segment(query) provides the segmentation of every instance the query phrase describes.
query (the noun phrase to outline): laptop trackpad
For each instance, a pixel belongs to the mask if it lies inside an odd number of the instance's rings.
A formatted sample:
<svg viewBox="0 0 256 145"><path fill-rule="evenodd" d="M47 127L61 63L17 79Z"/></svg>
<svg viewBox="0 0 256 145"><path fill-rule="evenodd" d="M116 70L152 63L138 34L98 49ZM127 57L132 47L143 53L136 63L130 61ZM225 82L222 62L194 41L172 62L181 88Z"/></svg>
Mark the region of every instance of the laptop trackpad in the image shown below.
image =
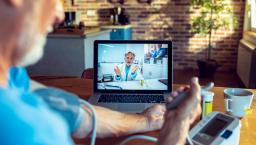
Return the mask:
<svg viewBox="0 0 256 145"><path fill-rule="evenodd" d="M124 103L122 104L118 104L117 109L118 111L125 112L132 112L130 113L134 112L138 113L144 111L144 110L146 107L147 106L143 104L129 103Z"/></svg>

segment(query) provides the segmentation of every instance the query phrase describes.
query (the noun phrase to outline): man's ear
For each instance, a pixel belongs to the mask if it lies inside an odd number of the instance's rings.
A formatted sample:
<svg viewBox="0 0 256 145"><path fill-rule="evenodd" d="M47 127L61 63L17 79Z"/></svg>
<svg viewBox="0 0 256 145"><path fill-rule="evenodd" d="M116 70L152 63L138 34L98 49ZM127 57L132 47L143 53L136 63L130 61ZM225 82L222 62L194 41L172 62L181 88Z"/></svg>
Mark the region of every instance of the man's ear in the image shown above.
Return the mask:
<svg viewBox="0 0 256 145"><path fill-rule="evenodd" d="M21 7L23 3L24 0L4 0L6 3L14 7Z"/></svg>

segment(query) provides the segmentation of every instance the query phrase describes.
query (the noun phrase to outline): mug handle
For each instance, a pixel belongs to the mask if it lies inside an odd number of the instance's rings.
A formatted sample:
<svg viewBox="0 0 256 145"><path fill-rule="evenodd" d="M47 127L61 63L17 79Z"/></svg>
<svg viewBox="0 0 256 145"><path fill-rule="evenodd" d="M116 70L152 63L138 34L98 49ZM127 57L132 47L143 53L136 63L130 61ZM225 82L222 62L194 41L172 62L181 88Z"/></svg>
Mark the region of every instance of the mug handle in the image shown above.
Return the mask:
<svg viewBox="0 0 256 145"><path fill-rule="evenodd" d="M230 105L229 105L232 100L233 99L224 99L225 101L225 107L227 112L232 112L232 109L230 107Z"/></svg>

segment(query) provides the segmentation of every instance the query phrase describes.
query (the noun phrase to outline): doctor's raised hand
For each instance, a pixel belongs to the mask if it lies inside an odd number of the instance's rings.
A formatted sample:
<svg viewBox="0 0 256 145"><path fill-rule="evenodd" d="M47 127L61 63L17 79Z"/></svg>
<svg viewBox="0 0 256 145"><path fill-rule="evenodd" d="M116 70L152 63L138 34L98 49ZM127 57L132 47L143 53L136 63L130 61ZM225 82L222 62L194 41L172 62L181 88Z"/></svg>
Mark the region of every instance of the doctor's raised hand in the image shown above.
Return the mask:
<svg viewBox="0 0 256 145"><path fill-rule="evenodd" d="M132 74L136 72L139 67L138 65L137 65L133 67L131 71Z"/></svg>
<svg viewBox="0 0 256 145"><path fill-rule="evenodd" d="M120 76L121 74L121 72L118 66L117 65L114 69L114 70L116 74L116 75Z"/></svg>

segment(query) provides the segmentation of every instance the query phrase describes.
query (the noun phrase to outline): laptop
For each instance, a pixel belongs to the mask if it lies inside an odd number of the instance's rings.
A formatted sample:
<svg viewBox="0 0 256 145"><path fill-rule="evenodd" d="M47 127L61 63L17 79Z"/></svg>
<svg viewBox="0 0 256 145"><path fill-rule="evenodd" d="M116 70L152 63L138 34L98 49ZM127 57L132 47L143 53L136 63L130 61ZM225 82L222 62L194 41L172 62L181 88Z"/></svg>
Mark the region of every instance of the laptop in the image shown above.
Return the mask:
<svg viewBox="0 0 256 145"><path fill-rule="evenodd" d="M94 43L94 94L90 97L89 102L95 105L106 107L118 111L125 112L138 113L155 104L164 103L165 98L169 96L172 89L172 42L170 41L134 40L96 40Z"/></svg>

